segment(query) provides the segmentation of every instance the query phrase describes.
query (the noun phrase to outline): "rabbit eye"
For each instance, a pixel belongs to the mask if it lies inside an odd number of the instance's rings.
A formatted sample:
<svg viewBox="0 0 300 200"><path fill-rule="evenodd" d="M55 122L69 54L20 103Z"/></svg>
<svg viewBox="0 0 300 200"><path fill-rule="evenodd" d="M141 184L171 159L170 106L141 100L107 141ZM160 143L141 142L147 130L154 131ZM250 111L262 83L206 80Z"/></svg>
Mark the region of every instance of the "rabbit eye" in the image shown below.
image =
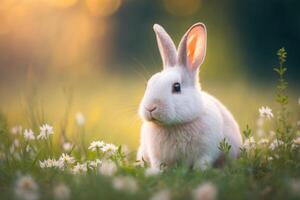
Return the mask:
<svg viewBox="0 0 300 200"><path fill-rule="evenodd" d="M181 92L181 87L180 83L177 82L173 84L172 92L174 93L178 93Z"/></svg>

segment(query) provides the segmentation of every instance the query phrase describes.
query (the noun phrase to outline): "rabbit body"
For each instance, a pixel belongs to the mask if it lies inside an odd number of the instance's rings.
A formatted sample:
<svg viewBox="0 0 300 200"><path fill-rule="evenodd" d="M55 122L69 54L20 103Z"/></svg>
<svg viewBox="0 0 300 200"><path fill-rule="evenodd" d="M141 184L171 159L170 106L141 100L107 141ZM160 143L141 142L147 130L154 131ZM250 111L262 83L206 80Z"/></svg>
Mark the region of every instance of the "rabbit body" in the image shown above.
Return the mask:
<svg viewBox="0 0 300 200"><path fill-rule="evenodd" d="M150 163L151 168L159 168L163 165L170 166L179 162L194 168L205 168L213 163L221 153L218 146L223 138L231 145L230 156L237 157L242 141L238 125L232 115L224 105L214 97L207 93L201 90L198 80L198 68L204 59L206 43L206 30L204 24L196 24L185 34L180 44L178 54L171 40L162 27L155 25L154 29L156 33L158 44L164 63L164 70L152 76L149 81L139 109L139 114L143 120L140 145L137 156L137 160L144 160ZM200 45L192 40L199 37ZM194 53L191 58L191 52Z"/></svg>

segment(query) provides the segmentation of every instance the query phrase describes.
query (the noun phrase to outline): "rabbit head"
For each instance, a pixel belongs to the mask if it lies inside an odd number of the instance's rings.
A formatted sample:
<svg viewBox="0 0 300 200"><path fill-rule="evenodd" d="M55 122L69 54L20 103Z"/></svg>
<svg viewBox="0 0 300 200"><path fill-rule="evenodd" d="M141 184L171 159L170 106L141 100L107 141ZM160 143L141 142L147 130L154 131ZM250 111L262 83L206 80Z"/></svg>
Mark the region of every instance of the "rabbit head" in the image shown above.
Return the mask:
<svg viewBox="0 0 300 200"><path fill-rule="evenodd" d="M182 38L177 51L175 46L172 40L165 30L159 25L155 24L153 28L156 35L158 46L163 63L163 70L153 75L148 81L145 93L140 105L139 114L144 121L151 121L158 124L167 125L173 125L192 121L200 115L202 109L201 104L202 100L201 96L200 87L198 81L198 70L204 59L206 50L206 30L205 25L201 23L197 23L192 26L185 34Z"/></svg>

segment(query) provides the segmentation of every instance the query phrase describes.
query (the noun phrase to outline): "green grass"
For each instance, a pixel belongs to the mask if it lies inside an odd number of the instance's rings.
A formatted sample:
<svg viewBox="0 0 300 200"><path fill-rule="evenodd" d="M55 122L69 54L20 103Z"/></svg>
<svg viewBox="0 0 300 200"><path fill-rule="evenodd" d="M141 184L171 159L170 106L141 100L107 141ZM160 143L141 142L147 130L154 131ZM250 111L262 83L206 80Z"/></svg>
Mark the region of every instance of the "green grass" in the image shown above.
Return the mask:
<svg viewBox="0 0 300 200"><path fill-rule="evenodd" d="M264 124L259 128L266 133L263 137L269 141L261 145L261 138L256 133L256 127L251 128L257 122L249 121L250 126L244 126L243 133L245 144L238 159L234 160L227 157L230 146L224 139L219 146L224 155L217 166L211 167L206 170L192 170L179 164L167 169L163 169L161 173L149 176L147 165L143 168L135 160L135 152L128 153L123 146L111 151L105 152L101 149L94 151L88 148L89 144L86 135L87 131L85 127L77 125L71 128L67 128L69 111L67 107L65 116L59 126L54 126L54 134L45 140L38 140L26 141L22 134L24 130L20 133L12 134L9 119L2 115L0 119L0 183L1 199L10 199L21 198L26 199L26 194L38 194L40 199L49 199L58 198L53 191L60 184L64 184L70 191L69 199L148 199L160 191L165 190L170 192L171 199L192 199L194 190L203 184L210 183L217 192L217 199L300 199L300 143L294 140L300 136L297 124L299 113L299 105L292 103L288 104L289 99L286 94L287 86L285 79L286 67L285 68L286 52L282 49L278 50L279 65L275 70L279 78L275 93L278 110L273 110L274 117L270 119L263 117ZM28 123L37 136L40 132L39 127L44 124L47 117L41 109L35 107L36 103L31 99L27 108ZM63 170L56 167L46 168L40 168L40 161L50 158L57 159L66 152L75 158L74 163L64 164ZM89 168L84 172L75 174L72 172L76 163L87 163L96 159L103 160L102 164L94 168ZM16 194L16 190L20 189L17 185L25 175L31 176L38 186L36 189L31 181L21 186L21 197ZM103 172L105 164L109 161L110 165L117 165L116 171L110 177ZM210 199L214 197L213 192L206 190L199 199ZM72 149L65 151L62 146L65 141L74 144ZM271 148L275 141L281 141L278 146ZM72 130L73 135L66 134L67 130ZM32 150L25 151L28 144ZM272 101L267 105L275 105ZM294 108L291 113L289 106ZM15 144L16 138L20 144ZM119 187L115 185L119 182ZM258 112L256 108L254 113Z"/></svg>

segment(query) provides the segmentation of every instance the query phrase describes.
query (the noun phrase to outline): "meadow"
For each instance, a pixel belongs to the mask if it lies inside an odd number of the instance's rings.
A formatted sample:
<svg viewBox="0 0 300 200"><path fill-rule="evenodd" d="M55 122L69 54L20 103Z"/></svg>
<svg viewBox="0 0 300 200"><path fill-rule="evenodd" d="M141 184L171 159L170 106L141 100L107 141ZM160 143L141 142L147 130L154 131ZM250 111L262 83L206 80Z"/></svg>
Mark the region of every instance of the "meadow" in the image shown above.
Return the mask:
<svg viewBox="0 0 300 200"><path fill-rule="evenodd" d="M278 78L274 86L263 87L247 82L223 86L201 80L204 88L217 96L228 106L235 116L243 133L244 142L239 159L233 160L227 156L231 146L224 140L220 143L219 148L223 155L216 165L204 170L192 170L179 164L170 168L163 168L159 171L149 168L146 162L137 162L135 158L139 140L139 128L141 123L136 113L137 108L144 89L144 84L147 74L133 78L126 78L111 74L107 77L90 74L82 75L87 78L81 83L71 81L65 85L60 81L39 85L39 79L29 79L20 89L12 83L8 88L1 88L2 114L0 120L0 183L1 199L23 199L27 200L48 199L150 199L154 200L185 199L207 200L222 199L299 199L300 195L300 111L300 100L292 89L288 89L286 79L287 69L285 65L287 54L283 48L277 52L279 64L275 69L270 68L270 73Z"/></svg>

